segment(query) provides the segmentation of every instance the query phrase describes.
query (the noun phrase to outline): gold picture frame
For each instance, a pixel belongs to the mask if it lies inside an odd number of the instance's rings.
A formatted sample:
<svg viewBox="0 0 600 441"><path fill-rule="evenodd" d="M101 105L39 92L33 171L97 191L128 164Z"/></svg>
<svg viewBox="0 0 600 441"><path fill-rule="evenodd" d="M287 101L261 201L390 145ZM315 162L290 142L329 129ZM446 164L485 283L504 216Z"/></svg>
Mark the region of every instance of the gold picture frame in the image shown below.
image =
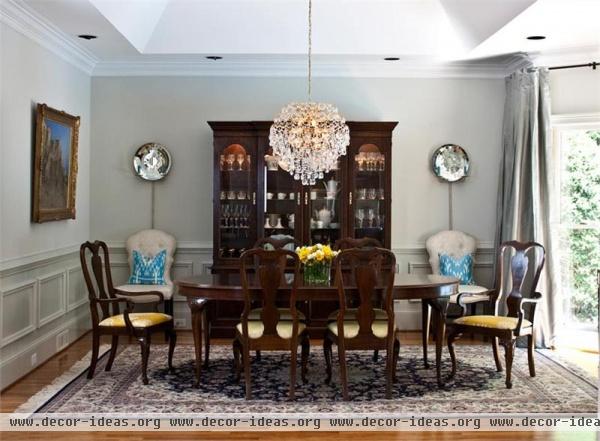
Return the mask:
<svg viewBox="0 0 600 441"><path fill-rule="evenodd" d="M34 154L32 221L38 223L66 219L76 219L75 201L78 164L78 143L80 118L49 107L45 104L38 104L36 116L36 132Z"/></svg>

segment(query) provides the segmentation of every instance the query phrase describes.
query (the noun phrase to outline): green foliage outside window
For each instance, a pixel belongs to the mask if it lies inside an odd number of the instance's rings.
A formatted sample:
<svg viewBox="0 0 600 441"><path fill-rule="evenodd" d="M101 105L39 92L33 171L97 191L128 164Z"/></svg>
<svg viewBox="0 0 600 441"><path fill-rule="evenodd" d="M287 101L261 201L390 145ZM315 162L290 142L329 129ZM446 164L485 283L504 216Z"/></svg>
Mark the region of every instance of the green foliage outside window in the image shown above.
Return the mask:
<svg viewBox="0 0 600 441"><path fill-rule="evenodd" d="M567 233L567 243L570 250L570 266L568 273L570 277L569 292L572 316L577 322L597 323L597 309L598 305L596 272L600 267L600 130L588 131L570 131L567 136L568 151L565 160L562 194L562 204L563 222L571 225Z"/></svg>

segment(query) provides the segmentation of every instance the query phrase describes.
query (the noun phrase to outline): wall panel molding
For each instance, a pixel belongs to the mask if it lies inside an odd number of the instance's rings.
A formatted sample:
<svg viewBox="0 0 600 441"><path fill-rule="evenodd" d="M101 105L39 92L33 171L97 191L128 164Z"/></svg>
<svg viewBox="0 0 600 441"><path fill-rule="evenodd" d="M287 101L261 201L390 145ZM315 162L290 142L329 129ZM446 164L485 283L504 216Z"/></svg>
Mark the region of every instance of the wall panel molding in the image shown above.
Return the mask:
<svg viewBox="0 0 600 441"><path fill-rule="evenodd" d="M0 292L0 347L3 347L31 333L36 329L37 321L36 313L38 284L38 280L33 279L16 286L14 286ZM28 322L22 326L11 331L7 331L8 321L6 314L10 314L11 310L16 307L11 303L16 302L15 298L21 295L22 292L29 297L27 311ZM6 300L10 297L14 300L12 301Z"/></svg>
<svg viewBox="0 0 600 441"><path fill-rule="evenodd" d="M42 276L37 279L38 284L37 297L37 326L38 328L60 317L66 313L66 270L62 270ZM42 316L43 302L53 294L55 294L55 299L58 300L56 309L52 312L45 316ZM54 293L45 291L44 286L54 280L58 280L59 282L58 292ZM50 301L51 305L55 302Z"/></svg>
<svg viewBox="0 0 600 441"><path fill-rule="evenodd" d="M83 278L83 273L80 265L77 265L66 268L65 273L66 271L66 300L67 312L76 309L81 306L88 303L87 289ZM70 298L71 290L77 288L76 277L81 277L81 284L80 288L81 290L80 297L75 296L76 300L71 303Z"/></svg>

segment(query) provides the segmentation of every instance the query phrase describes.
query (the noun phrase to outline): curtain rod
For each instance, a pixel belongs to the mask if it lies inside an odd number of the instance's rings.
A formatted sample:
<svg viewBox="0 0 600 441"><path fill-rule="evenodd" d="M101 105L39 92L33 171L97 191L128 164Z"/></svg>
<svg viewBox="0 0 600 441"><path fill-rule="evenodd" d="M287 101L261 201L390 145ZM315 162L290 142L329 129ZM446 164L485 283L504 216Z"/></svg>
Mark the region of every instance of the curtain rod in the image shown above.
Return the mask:
<svg viewBox="0 0 600 441"><path fill-rule="evenodd" d="M590 62L592 63L582 64L571 65L557 66L550 67L547 69L551 70L568 69L572 68L591 67L594 71L599 65L600 67L600 63L596 62Z"/></svg>

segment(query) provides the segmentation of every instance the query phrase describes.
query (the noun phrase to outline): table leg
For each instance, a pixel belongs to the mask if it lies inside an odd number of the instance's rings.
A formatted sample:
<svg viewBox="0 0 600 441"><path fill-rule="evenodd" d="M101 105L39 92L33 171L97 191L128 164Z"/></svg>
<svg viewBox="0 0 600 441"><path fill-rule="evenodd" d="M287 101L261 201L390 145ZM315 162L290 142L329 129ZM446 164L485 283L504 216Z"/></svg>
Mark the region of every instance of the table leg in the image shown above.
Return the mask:
<svg viewBox="0 0 600 441"><path fill-rule="evenodd" d="M422 337L423 355L423 359L425 368L429 368L428 357L428 347L429 335L431 320L431 308L427 300L424 299L421 301L422 305Z"/></svg>
<svg viewBox="0 0 600 441"><path fill-rule="evenodd" d="M195 299L191 298L187 300L191 311L192 328L195 350L195 373L196 381L193 387L199 387L202 365L202 324L203 312L205 304L204 301L200 302L200 299Z"/></svg>
<svg viewBox="0 0 600 441"><path fill-rule="evenodd" d="M435 325L436 329L435 333L436 341L436 371L438 386L443 388L444 384L441 375L441 366L442 350L444 342L446 323L446 318L448 306L448 298L439 298L430 300L431 305L435 311Z"/></svg>

